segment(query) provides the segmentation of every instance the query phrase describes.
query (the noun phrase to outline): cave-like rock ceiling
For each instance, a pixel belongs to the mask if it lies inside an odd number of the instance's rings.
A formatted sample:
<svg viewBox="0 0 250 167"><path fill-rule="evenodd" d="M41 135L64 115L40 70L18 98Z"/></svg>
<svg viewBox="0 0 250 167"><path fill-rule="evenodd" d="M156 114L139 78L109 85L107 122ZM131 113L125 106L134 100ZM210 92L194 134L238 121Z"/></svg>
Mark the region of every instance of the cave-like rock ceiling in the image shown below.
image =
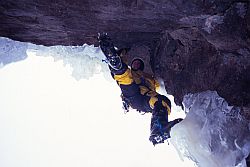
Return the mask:
<svg viewBox="0 0 250 167"><path fill-rule="evenodd" d="M175 96L175 100L177 104L181 104L183 96L188 93L193 93L208 90L216 90L220 96L226 99L229 104L241 107L249 110L250 106L250 25L250 2L246 0L167 0L81 0L10 0L0 0L0 36L8 37L15 40L35 43L49 46L54 45L81 45L85 43L92 44L96 44L96 36L98 32L107 32L113 40L116 46L130 48L129 54L135 56L143 57L148 60L155 75L164 79L167 92Z"/></svg>

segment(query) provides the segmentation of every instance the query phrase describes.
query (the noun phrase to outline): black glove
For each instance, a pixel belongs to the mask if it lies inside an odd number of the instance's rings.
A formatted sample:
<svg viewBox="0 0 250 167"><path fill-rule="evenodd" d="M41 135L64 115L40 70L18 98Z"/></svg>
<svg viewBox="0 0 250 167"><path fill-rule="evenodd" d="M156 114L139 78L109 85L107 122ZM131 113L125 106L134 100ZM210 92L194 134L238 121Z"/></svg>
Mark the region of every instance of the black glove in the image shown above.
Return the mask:
<svg viewBox="0 0 250 167"><path fill-rule="evenodd" d="M108 33L99 33L98 35L98 39L100 46L101 49L105 55L105 56L109 56L113 55L117 53L114 47L113 43L111 39L107 34Z"/></svg>
<svg viewBox="0 0 250 167"><path fill-rule="evenodd" d="M108 33L98 33L98 40L99 42L104 41L111 40L111 38L106 34Z"/></svg>

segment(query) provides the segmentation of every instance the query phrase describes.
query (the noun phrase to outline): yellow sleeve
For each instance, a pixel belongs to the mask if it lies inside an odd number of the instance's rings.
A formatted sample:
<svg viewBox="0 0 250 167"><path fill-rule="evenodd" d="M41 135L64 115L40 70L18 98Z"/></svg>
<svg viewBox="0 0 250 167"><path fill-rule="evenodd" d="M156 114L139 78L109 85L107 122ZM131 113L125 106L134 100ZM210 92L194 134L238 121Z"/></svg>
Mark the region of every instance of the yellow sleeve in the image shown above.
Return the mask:
<svg viewBox="0 0 250 167"><path fill-rule="evenodd" d="M143 75L147 81L148 81L150 85L147 86L149 86L151 90L156 91L158 91L160 87L160 85L158 81L151 75L147 73L143 72Z"/></svg>
<svg viewBox="0 0 250 167"><path fill-rule="evenodd" d="M160 88L160 84L155 78L154 81L155 91L158 92Z"/></svg>

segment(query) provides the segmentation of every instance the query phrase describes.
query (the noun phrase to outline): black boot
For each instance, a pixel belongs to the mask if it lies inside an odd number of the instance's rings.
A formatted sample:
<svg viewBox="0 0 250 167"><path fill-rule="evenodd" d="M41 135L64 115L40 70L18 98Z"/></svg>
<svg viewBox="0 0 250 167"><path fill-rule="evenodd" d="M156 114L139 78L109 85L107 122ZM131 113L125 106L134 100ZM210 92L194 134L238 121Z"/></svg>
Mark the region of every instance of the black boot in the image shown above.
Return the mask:
<svg viewBox="0 0 250 167"><path fill-rule="evenodd" d="M116 50L113 44L111 38L106 34L108 33L103 33L98 35L98 39L100 44L100 47L106 58L106 61L112 69L116 70L120 70L122 67L122 63L121 59Z"/></svg>
<svg viewBox="0 0 250 167"><path fill-rule="evenodd" d="M164 139L165 140L169 138L170 138L170 131L172 127L183 120L184 119L179 118L172 121L168 122L168 114L166 109L162 108L163 109L160 109L153 111L153 114L151 120L151 134L149 139L153 144L154 145L161 143L164 143Z"/></svg>
<svg viewBox="0 0 250 167"><path fill-rule="evenodd" d="M152 114L151 123L151 128L150 126L151 133L149 139L153 144L153 145L161 143L164 143L164 139L165 140L170 137L169 133L165 133L164 131L166 126L167 126L168 122L168 119L167 110L163 108L161 109L155 109Z"/></svg>
<svg viewBox="0 0 250 167"><path fill-rule="evenodd" d="M165 133L166 132L170 132L171 128L175 125L183 120L182 118L177 118L179 119L176 119L172 121L168 122L167 126L164 128Z"/></svg>

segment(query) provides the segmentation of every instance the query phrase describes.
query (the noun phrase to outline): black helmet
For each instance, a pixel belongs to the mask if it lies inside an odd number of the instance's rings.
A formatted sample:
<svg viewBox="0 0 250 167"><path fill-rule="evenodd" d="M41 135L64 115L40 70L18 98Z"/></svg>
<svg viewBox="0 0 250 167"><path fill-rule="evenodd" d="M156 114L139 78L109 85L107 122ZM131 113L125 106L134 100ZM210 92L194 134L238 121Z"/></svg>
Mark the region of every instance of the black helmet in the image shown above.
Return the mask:
<svg viewBox="0 0 250 167"><path fill-rule="evenodd" d="M144 69L144 61L140 58L134 58L131 63L131 69L135 71L141 70L142 72Z"/></svg>

